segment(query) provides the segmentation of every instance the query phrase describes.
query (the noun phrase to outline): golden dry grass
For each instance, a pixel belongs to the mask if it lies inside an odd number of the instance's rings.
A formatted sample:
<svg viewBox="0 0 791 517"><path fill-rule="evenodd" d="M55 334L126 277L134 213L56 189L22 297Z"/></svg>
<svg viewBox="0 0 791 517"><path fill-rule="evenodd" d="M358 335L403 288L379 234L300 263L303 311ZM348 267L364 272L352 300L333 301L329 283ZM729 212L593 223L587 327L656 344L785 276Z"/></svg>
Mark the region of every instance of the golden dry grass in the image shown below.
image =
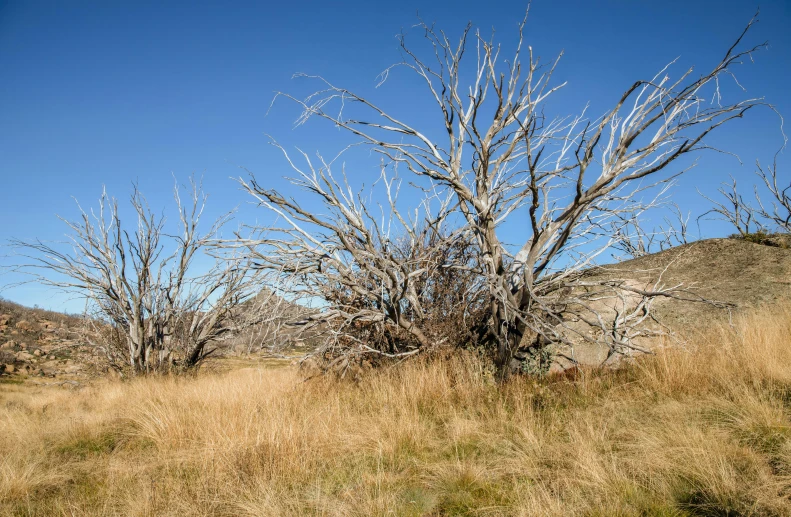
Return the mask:
<svg viewBox="0 0 791 517"><path fill-rule="evenodd" d="M78 392L0 385L0 513L10 515L273 515L668 515L791 515L791 307L749 317L733 329L718 328L696 338L696 351L673 349L618 371L588 373L577 381L519 379L498 387L482 364L472 358L407 364L403 369L377 372L356 383L323 379L302 384L293 369L248 369L193 378L160 378L101 384Z"/></svg>

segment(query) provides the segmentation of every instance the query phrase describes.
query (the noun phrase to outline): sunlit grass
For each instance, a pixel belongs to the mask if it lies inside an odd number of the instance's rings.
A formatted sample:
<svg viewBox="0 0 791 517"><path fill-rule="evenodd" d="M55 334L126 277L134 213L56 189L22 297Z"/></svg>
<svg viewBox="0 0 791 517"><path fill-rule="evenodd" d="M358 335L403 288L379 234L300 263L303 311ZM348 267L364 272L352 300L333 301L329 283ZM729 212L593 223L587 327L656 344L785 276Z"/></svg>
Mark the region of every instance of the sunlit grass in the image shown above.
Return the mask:
<svg viewBox="0 0 791 517"><path fill-rule="evenodd" d="M15 386L0 386L0 513L11 515L594 515L791 515L791 309L746 318L733 329L721 326L695 338L694 348L672 349L617 371L587 372L575 381L518 379L498 387L487 368L472 357L419 362L365 376L360 382L319 379L304 383L294 368L252 369L200 375L196 378L157 378L101 384L76 392Z"/></svg>

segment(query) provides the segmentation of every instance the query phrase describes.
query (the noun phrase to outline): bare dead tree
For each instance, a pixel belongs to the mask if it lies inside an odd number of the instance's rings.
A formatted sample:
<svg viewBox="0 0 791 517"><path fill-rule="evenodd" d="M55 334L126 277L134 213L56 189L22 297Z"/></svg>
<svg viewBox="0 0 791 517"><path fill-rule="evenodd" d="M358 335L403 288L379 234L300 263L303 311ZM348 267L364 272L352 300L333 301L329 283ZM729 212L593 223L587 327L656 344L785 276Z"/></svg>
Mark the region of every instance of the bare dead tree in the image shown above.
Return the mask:
<svg viewBox="0 0 791 517"><path fill-rule="evenodd" d="M718 201L701 194L701 196L713 204L713 208L705 212L699 216L699 220L710 214L714 214L714 217L724 220L731 224L742 238L754 232L764 232L765 228L760 218L760 213L747 201L743 197L738 191L736 179L731 176L731 183L723 183L718 190L718 192L724 200Z"/></svg>
<svg viewBox="0 0 791 517"><path fill-rule="evenodd" d="M656 253L681 245L688 244L690 240L688 225L691 213L684 214L676 203L666 203L656 198L651 204L669 214L664 216L661 224L649 231L645 226L643 219L643 212L620 214L614 214L614 220L601 230L608 236L612 236L613 240L611 245L613 258L619 261L637 258ZM669 189L665 188L663 193Z"/></svg>
<svg viewBox="0 0 791 517"><path fill-rule="evenodd" d="M771 166L765 168L761 166L760 162L756 162L757 169L756 173L769 191L772 197L771 208L765 207L756 189L755 195L758 206L758 214L781 231L787 233L791 233L791 194L791 181L785 188L778 184L778 178L777 163L775 158Z"/></svg>
<svg viewBox="0 0 791 517"><path fill-rule="evenodd" d="M718 190L720 196L719 201L700 194L713 204L713 208L705 212L698 219L703 218L709 214L715 214L715 218L727 221L739 233L733 235L752 240L759 243L777 245L776 236L771 232L791 233L791 182L786 188L779 184L776 156L771 166L765 168L756 160L756 173L771 197L771 205L765 204L762 198L759 185L754 185L754 204L739 194L735 178L731 177L731 184L723 183Z"/></svg>
<svg viewBox="0 0 791 517"><path fill-rule="evenodd" d="M692 67L670 80L673 61L651 79L635 81L617 100L613 108L592 121L584 114L548 119L544 106L564 84L553 84L552 77L561 56L544 66L531 47L524 45L525 18L519 25L519 40L511 60L501 59L501 48L468 25L455 43L444 33L423 22L419 24L427 52L411 48L404 33L399 37L403 60L382 73L380 87L401 67L415 74L435 108L442 135L415 126L359 94L316 76L305 76L320 83L320 89L303 99L279 92L302 107L297 126L315 117L331 122L383 157L383 168L406 170L414 182L432 185L421 206L426 229L452 223L448 236L465 235L479 255L474 264L442 264L477 273L486 287L486 315L476 332L492 350L501 376L507 375L514 357L526 339L533 348L586 340L603 340L616 352L635 350L634 333L648 314L652 298L676 294L676 287L635 288L620 282L601 283L613 296L630 302L614 317L588 316L595 308L581 291L598 292L582 281L580 274L619 237L596 231L620 215L650 208L650 203L634 205L639 192L667 182L693 165L681 159L709 147L704 140L713 130L740 117L763 101L752 98L726 104L721 94L721 79L733 75L733 67L765 45L741 48L753 19L713 68L695 76ZM426 347L430 340L418 325L401 317L400 307L406 304L421 312L409 280L429 269L431 255L408 261L392 252L381 226L331 176L324 162L321 170L301 173L302 186L322 198L335 215L325 219L304 209L295 201L251 183L248 188L265 205L290 223L284 240L272 243L275 267L294 263L294 273L312 275L331 265L331 278L373 305L367 311L340 313L334 306L318 318L370 319L394 321ZM515 254L502 238L500 226L514 216L526 220ZM414 223L400 222L414 243L423 239ZM424 208L428 198L442 199L440 209ZM322 294L323 281L316 280L314 292ZM589 324L591 332L578 329L579 321ZM663 175L675 163L681 167ZM399 219L395 204L389 210Z"/></svg>
<svg viewBox="0 0 791 517"><path fill-rule="evenodd" d="M379 183L383 204L377 207L372 197L352 192L343 173L343 182L336 180L332 173L333 162L317 156L316 164L303 152L304 167L298 166L281 146L275 143L299 176L291 180L293 184L321 200L328 213L320 215L302 208L297 202L259 184L252 175L249 181L240 180L244 188L263 205L276 213L288 226L267 229L267 238L249 243L258 268L289 276L302 300L321 300L322 308L294 322L307 329L321 330L327 339L316 353L326 360L328 368L344 370L354 358L401 358L411 356L449 340L457 342L469 337L466 332L480 312L482 285L472 266L477 257L464 231L448 232L446 219L452 212L452 196L420 190L423 196L419 207L407 214L398 209L398 198L403 184L397 176L389 176L383 166Z"/></svg>
<svg viewBox="0 0 791 517"><path fill-rule="evenodd" d="M667 248L671 247L688 244L691 238L689 234L689 221L692 213L688 211L686 216L682 211L678 205L674 203L671 210L672 214L672 219L669 215L664 217L665 226L660 226L659 230L664 237L663 241L667 243Z"/></svg>
<svg viewBox="0 0 791 517"><path fill-rule="evenodd" d="M615 252L621 254L613 254L613 257L619 260L631 258L638 258L656 252L658 246L660 251L664 249L665 243L663 236L655 231L649 231L645 229L636 215L632 215L628 219L610 222L609 230L614 237L614 241L612 247Z"/></svg>
<svg viewBox="0 0 791 517"><path fill-rule="evenodd" d="M79 221L63 220L69 228L69 249L37 240L32 242L12 241L22 257L28 260L18 268L31 275L33 280L49 286L75 292L85 298L91 331L84 336L94 346L103 351L110 364L119 369L129 369L135 374L169 370L175 365L182 368L195 368L216 351L223 340L253 325L264 325L277 316L280 301L271 291L261 294L265 281L263 273L251 268L251 259L237 252L227 253L216 247L220 230L232 218L230 213L221 216L201 234L199 226L207 198L194 180L190 182L188 203L182 201L178 184L173 191L179 215L180 231L176 236L166 233L164 216L156 216L135 186L130 202L136 216L136 227L123 227L117 200L102 192L97 213L82 211ZM210 265L205 267L195 262L199 256L210 259Z"/></svg>

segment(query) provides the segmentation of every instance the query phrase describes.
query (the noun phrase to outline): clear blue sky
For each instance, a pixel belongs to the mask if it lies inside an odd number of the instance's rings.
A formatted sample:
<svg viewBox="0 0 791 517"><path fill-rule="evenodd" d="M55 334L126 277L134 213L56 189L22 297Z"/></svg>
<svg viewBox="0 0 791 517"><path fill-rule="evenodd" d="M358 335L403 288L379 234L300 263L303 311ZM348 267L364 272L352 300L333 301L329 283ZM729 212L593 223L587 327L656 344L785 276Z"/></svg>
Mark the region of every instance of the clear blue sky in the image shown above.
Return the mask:
<svg viewBox="0 0 791 517"><path fill-rule="evenodd" d="M332 130L320 124L292 130L296 107L280 103L266 115L275 90L303 93L304 87L290 78L296 71L323 75L337 84L368 92L395 106L403 99L405 112L416 126L427 113L409 108L412 92L393 83L374 91L375 75L399 59L395 34L416 22L416 13L455 35L469 20L486 30L495 26L503 44L512 43L526 2L421 1L173 2L116 1L20 2L0 0L0 243L11 238L61 240L65 229L55 216L76 216L72 195L87 207L94 205L104 183L112 194L125 199L135 179L155 209L171 202L172 173L183 180L193 173L204 175L211 216L242 204L239 219L249 223L260 214L229 177L240 175L239 165L249 168L273 187L287 188L281 177L288 172L281 156L267 144L266 132L285 144L331 151L336 141ZM555 110L576 114L589 100L597 116L634 81L649 77L678 55L683 66L695 64L702 70L716 63L756 10L757 4L749 1L566 1L534 0L526 40L546 59L566 49L557 77L570 83L554 102ZM765 110L733 125L717 136L715 143L739 153L746 165L723 156L703 155L701 165L682 182L674 195L681 206L698 214L706 208L694 188L710 193L729 172L750 184L753 160L769 161L781 142L777 116ZM760 20L748 41L770 41L770 48L737 72L749 94L766 97L788 119L791 114L791 1L762 1ZM3 297L56 310L79 310L80 306L63 295L29 285L2 291ZM787 177L791 177L789 150L779 161ZM728 229L714 224L706 228L709 236L723 235ZM0 285L17 280L13 275L3 276Z"/></svg>

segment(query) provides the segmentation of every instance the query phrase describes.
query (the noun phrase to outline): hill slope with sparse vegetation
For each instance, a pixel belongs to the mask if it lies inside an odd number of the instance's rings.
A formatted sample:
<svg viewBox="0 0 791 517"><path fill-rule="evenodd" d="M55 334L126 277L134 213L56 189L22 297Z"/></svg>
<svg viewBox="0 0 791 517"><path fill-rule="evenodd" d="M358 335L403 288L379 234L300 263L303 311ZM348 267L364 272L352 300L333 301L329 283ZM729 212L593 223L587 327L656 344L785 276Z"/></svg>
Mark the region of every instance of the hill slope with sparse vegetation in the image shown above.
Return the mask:
<svg viewBox="0 0 791 517"><path fill-rule="evenodd" d="M667 329L682 336L689 331L714 322L726 322L736 314L768 308L791 298L791 250L786 246L758 243L738 238L702 240L656 253L590 270L586 273L587 277L598 280L609 278L625 280L635 287L649 289L658 282L665 286L681 286L685 291L683 297L689 299L703 299L708 302L692 302L669 298L659 298L652 304L652 312ZM575 357L584 364L593 365L601 363L607 355L608 348L582 343L575 346ZM646 343L650 348L652 343L649 339Z"/></svg>
<svg viewBox="0 0 791 517"><path fill-rule="evenodd" d="M82 317L34 308L30 308L5 300L0 300L0 379L20 379L27 378L34 382L46 383L53 382L74 384L97 374L101 368L97 352L83 346L80 336L85 325L85 321Z"/></svg>

